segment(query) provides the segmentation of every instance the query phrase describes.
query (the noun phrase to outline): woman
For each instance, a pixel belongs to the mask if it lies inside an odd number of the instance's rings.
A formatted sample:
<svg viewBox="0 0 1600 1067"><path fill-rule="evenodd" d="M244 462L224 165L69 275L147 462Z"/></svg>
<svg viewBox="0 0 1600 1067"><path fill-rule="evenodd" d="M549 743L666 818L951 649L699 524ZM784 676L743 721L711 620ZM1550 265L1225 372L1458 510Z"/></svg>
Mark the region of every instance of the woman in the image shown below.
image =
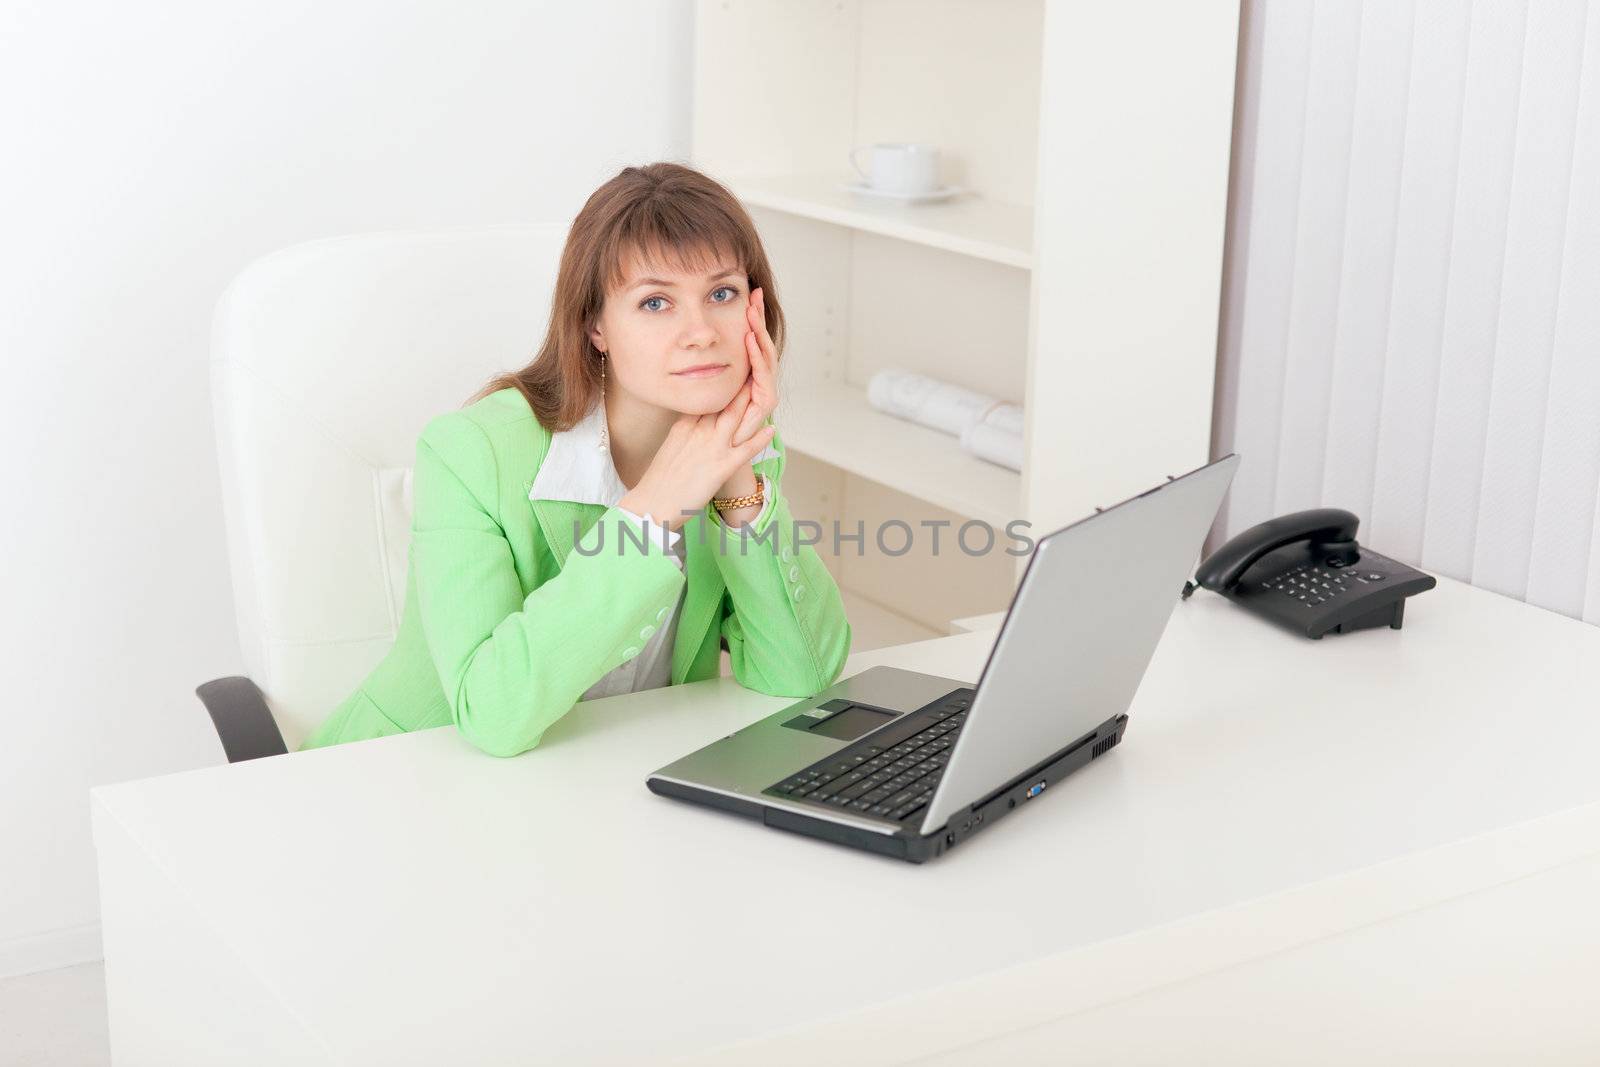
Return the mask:
<svg viewBox="0 0 1600 1067"><path fill-rule="evenodd" d="M301 747L311 748L454 723L465 739L489 754L511 756L535 747L546 729L582 699L716 677L725 647L737 681L769 695L810 696L838 678L852 637L835 583L811 546L799 543L781 488L784 455L772 416L784 326L763 247L748 215L724 187L687 166L659 163L624 170L592 194L567 235L545 342L531 365L492 381L467 407L433 418L419 438L414 473L414 511L405 612L392 651Z"/></svg>

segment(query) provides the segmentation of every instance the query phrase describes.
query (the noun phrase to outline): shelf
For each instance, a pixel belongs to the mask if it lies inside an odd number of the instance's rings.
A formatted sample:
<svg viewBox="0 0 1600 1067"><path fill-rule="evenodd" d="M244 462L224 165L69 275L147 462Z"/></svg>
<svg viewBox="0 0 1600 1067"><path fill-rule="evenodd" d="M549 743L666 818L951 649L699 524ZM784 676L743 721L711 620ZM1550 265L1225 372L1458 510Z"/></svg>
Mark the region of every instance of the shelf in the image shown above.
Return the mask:
<svg viewBox="0 0 1600 1067"><path fill-rule="evenodd" d="M776 420L787 446L840 468L970 518L984 520L1003 536L1006 524L1021 517L1021 479L1018 473L982 460L963 450L956 437L885 414L870 406L864 389L846 385L800 385L782 394Z"/></svg>
<svg viewBox="0 0 1600 1067"><path fill-rule="evenodd" d="M1007 615L1006 610L950 620L949 627L951 634L966 633L980 631L998 630Z"/></svg>
<svg viewBox="0 0 1600 1067"><path fill-rule="evenodd" d="M849 192L842 187L850 178L841 174L733 179L725 182L746 205L754 205L1024 269L1033 269L1033 212L1030 207L985 199L972 193L959 194L948 201L912 204Z"/></svg>
<svg viewBox="0 0 1600 1067"><path fill-rule="evenodd" d="M946 635L937 630L901 615L856 592L841 588L840 594L852 631L851 653L926 640Z"/></svg>

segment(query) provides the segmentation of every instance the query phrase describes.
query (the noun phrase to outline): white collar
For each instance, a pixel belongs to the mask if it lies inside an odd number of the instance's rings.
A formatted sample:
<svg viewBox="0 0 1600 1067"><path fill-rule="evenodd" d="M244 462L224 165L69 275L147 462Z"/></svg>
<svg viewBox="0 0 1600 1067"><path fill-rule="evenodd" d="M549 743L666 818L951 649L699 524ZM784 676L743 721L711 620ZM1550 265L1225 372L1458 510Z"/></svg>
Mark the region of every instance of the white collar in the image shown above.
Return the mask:
<svg viewBox="0 0 1600 1067"><path fill-rule="evenodd" d="M614 507L627 491L616 470L610 449L600 447L601 431L606 425L604 404L596 402L585 417L568 430L554 433L528 494L530 500L562 500ZM779 453L769 444L752 462L778 457Z"/></svg>

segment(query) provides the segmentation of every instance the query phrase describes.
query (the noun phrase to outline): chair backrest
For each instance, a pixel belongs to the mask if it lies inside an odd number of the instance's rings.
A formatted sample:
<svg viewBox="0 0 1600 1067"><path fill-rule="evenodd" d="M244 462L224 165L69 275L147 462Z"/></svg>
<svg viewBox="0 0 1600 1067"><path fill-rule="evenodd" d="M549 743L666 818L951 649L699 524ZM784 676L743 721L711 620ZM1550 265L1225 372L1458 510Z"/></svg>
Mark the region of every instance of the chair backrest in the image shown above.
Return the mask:
<svg viewBox="0 0 1600 1067"><path fill-rule="evenodd" d="M431 417L461 406L494 372L522 367L533 358L544 335L567 226L549 224L358 235L306 243L272 253L246 267L223 294L216 311L212 340L213 401L237 622L246 671L261 689L291 751L341 701L350 695L393 644L404 604L411 519L410 479L417 436Z"/></svg>

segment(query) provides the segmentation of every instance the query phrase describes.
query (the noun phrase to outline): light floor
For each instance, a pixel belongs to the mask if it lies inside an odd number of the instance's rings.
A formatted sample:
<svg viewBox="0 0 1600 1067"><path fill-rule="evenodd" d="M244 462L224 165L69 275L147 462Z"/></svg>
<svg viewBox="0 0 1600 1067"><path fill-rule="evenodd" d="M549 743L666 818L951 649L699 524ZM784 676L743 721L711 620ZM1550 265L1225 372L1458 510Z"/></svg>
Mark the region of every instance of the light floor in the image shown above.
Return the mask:
<svg viewBox="0 0 1600 1067"><path fill-rule="evenodd" d="M110 1060L103 962L95 962L60 969L0 979L0 1064L33 1067L108 1067Z"/></svg>

